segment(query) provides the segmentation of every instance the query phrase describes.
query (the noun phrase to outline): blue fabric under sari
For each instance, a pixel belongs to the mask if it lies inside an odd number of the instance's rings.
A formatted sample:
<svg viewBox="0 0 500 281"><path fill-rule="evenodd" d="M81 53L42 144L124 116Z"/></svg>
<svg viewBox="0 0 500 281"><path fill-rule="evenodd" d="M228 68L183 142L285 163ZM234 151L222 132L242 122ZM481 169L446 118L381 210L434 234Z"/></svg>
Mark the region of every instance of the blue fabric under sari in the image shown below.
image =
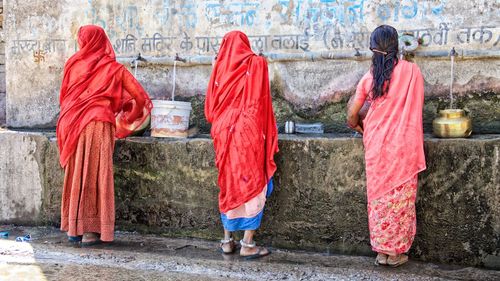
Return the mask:
<svg viewBox="0 0 500 281"><path fill-rule="evenodd" d="M223 225L225 229L232 232L236 231L247 230L255 230L259 228L262 220L264 209L255 216L251 218L241 218L229 219L225 214L221 213L221 220ZM271 178L267 185L267 190L266 197L269 197L273 191L273 179Z"/></svg>

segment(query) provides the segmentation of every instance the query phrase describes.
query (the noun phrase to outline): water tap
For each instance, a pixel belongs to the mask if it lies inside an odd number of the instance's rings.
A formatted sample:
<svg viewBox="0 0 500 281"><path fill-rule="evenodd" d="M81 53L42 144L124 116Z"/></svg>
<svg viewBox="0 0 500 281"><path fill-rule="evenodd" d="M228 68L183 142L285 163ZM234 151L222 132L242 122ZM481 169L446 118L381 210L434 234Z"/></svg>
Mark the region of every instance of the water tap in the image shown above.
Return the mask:
<svg viewBox="0 0 500 281"><path fill-rule="evenodd" d="M458 55L458 54L453 46L452 48L449 55L452 57L454 57Z"/></svg>
<svg viewBox="0 0 500 281"><path fill-rule="evenodd" d="M148 61L143 57L142 57L140 53L139 53L137 57L136 57L131 61L131 65L136 69L139 61L146 62Z"/></svg>
<svg viewBox="0 0 500 281"><path fill-rule="evenodd" d="M133 63L135 63L139 61L147 62L147 61L143 56L142 58L141 53L138 53L138 56L135 58L134 59L132 62Z"/></svg>
<svg viewBox="0 0 500 281"><path fill-rule="evenodd" d="M359 48L354 48L356 52L355 52L354 56L357 57L361 57L362 56L360 52L359 53Z"/></svg>
<svg viewBox="0 0 500 281"><path fill-rule="evenodd" d="M186 59L182 58L177 54L179 53L176 53L174 60L176 61L180 61L186 63L187 61Z"/></svg>

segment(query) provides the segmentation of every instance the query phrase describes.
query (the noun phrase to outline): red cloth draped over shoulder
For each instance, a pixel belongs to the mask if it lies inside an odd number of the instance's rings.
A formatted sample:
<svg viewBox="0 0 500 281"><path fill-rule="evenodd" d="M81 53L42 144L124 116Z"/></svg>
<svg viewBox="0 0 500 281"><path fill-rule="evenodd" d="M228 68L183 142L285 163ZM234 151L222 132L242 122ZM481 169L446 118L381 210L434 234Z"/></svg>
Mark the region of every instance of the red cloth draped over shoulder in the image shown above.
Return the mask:
<svg viewBox="0 0 500 281"><path fill-rule="evenodd" d="M115 137L122 138L128 136L146 119L152 108L152 104L146 92L124 66L116 62L115 54L112 46L103 29L97 26L89 25L80 27L78 34L78 42L80 49L66 63L64 69L64 76L60 93L60 114L57 125L57 139L60 152L60 164L64 167L75 150L80 134L90 121L104 121L115 125L117 118L120 124L116 129ZM124 82L130 89L134 89L134 94L129 93L124 87Z"/></svg>
<svg viewBox="0 0 500 281"><path fill-rule="evenodd" d="M248 38L243 32L234 31L225 35L222 41L217 60L212 73L208 87L205 104L205 114L208 122L212 123L211 133L216 154L216 165L219 171L218 183L220 188L219 199L219 209L223 213L242 205L261 192L276 170L276 165L274 161L274 154L278 152L277 128L272 106L268 74L268 67L265 58L258 56L252 52Z"/></svg>

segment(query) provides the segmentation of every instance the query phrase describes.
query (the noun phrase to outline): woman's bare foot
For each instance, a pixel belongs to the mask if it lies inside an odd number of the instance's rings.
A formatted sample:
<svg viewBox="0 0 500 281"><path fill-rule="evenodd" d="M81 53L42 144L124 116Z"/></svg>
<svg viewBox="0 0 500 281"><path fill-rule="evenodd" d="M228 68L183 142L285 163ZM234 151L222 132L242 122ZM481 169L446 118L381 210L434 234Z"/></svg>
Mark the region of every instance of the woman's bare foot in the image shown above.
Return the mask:
<svg viewBox="0 0 500 281"><path fill-rule="evenodd" d="M102 243L103 243L100 239L100 235L97 233L84 233L81 244L81 247L88 247L98 245Z"/></svg>
<svg viewBox="0 0 500 281"><path fill-rule="evenodd" d="M376 256L375 264L378 265L387 265L388 255L382 253L378 253L377 258Z"/></svg>
<svg viewBox="0 0 500 281"><path fill-rule="evenodd" d="M240 252L240 256L244 257L247 259L254 259L266 256L270 254L270 252L267 248L263 247L260 247L256 246L255 242L247 243L242 240L240 241L241 247Z"/></svg>
<svg viewBox="0 0 500 281"><path fill-rule="evenodd" d="M226 254L230 254L234 253L236 245L234 240L232 239L234 238L232 238L225 240L221 240L220 247L223 253Z"/></svg>
<svg viewBox="0 0 500 281"><path fill-rule="evenodd" d="M404 264L409 260L407 255L403 254L398 254L400 255L392 256L392 255L388 257L387 261L387 265L391 266L392 267L396 267L400 266Z"/></svg>
<svg viewBox="0 0 500 281"><path fill-rule="evenodd" d="M94 242L98 240L99 240L99 235L96 233L84 233L83 237L82 238L82 243L89 243Z"/></svg>

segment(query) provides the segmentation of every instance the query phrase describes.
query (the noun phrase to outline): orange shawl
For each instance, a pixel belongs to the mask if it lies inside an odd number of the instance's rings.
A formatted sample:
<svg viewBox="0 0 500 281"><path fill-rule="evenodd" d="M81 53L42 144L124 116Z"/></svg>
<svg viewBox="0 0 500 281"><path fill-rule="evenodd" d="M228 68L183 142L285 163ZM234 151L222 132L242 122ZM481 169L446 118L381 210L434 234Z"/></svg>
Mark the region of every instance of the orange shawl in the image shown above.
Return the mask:
<svg viewBox="0 0 500 281"><path fill-rule="evenodd" d="M216 165L219 170L218 184L220 188L219 201L219 209L223 213L236 208L258 195L276 171L276 165L274 161L274 154L278 152L277 131L271 100L267 63L265 58L256 55L252 52L248 38L243 32L233 31L224 36L210 80L206 96L205 113L208 122L212 123L211 135L213 139L216 156Z"/></svg>
<svg viewBox="0 0 500 281"><path fill-rule="evenodd" d="M89 122L94 121L108 122L115 125L117 115L121 125L116 130L116 137L122 138L127 136L148 117L143 111L149 113L152 107L151 102L146 92L140 87L140 94L133 97L123 88L122 82L123 72L127 71L124 66L116 62L114 50L103 29L97 26L90 25L81 27L78 33L78 41L80 48L65 64L63 81L60 93L60 114L57 125L57 140L60 152L60 164L64 167L75 150L80 134Z"/></svg>

